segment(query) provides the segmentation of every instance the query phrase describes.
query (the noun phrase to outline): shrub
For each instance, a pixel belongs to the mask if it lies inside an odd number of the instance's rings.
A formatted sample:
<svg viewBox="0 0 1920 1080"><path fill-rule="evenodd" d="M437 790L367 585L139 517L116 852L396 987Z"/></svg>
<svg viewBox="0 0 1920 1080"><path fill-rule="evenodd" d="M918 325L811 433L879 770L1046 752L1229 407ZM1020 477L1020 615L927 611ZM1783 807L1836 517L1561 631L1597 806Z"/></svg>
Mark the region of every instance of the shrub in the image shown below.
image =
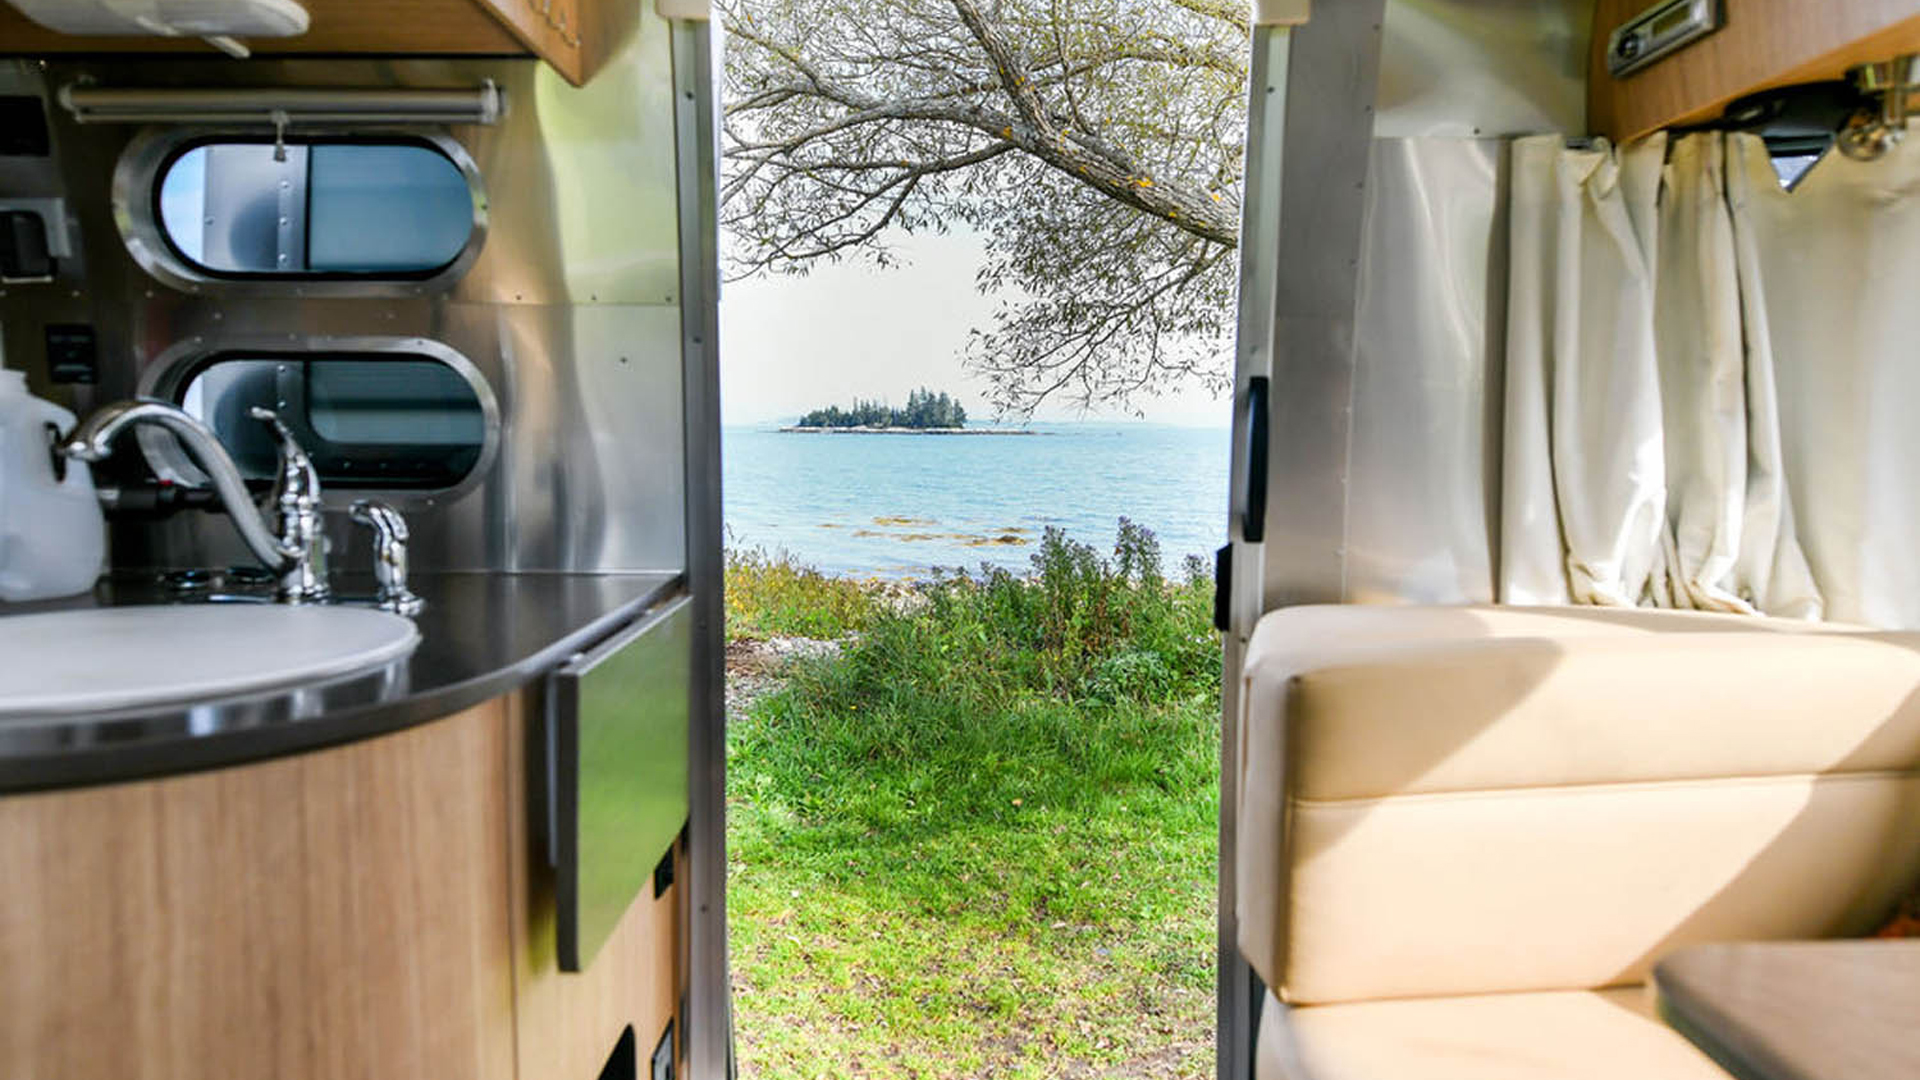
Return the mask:
<svg viewBox="0 0 1920 1080"><path fill-rule="evenodd" d="M989 565L974 573L942 572L924 586L925 604L903 609L870 604L862 640L847 652L843 662L800 679L796 688L813 699L808 704L829 711L914 689L965 698L978 707L999 708L1029 694L1096 705L1121 701L1169 702L1216 691L1219 667L1217 639L1210 628L1211 580L1188 567L1186 581L1173 583L1163 576L1159 543L1150 531L1122 517L1112 560L1054 528L1047 529L1025 578Z"/></svg>
<svg viewBox="0 0 1920 1080"><path fill-rule="evenodd" d="M761 639L780 635L834 640L866 628L881 605L870 589L858 581L826 576L815 569L796 565L786 556L773 556L758 548L727 552L725 589L727 616L727 634L730 639Z"/></svg>

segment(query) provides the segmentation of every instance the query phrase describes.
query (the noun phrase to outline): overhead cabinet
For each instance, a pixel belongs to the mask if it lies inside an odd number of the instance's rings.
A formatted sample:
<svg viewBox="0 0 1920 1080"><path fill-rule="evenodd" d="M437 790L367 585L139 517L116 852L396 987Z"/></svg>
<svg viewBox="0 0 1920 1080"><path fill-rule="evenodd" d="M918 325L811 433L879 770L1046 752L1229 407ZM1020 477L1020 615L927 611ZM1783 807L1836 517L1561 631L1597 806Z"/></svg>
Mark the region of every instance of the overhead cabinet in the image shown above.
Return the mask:
<svg viewBox="0 0 1920 1080"><path fill-rule="evenodd" d="M1704 0L1702 7L1717 8L1719 28L1665 56L1618 77L1610 72L1609 59L1614 32L1661 5L1645 0L1597 0L1589 66L1589 123L1594 131L1621 141L1664 127L1702 122L1718 117L1728 103L1756 91L1791 84L1844 78L1849 67L1920 51L1920 0Z"/></svg>
<svg viewBox="0 0 1920 1080"><path fill-rule="evenodd" d="M574 84L583 84L596 71L641 0L301 0L311 19L306 33L288 38L248 38L244 44L259 54L538 55ZM33 54L128 52L214 52L213 47L195 38L74 36L43 28L0 0L0 54Z"/></svg>

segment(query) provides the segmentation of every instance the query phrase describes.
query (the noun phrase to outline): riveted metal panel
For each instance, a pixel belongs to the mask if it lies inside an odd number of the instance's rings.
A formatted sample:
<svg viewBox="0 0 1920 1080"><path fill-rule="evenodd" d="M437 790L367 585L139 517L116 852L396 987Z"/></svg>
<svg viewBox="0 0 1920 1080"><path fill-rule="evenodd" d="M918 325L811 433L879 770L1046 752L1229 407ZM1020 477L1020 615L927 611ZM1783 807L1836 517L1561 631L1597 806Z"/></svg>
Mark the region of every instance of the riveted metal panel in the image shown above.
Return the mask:
<svg viewBox="0 0 1920 1080"><path fill-rule="evenodd" d="M415 567L423 570L678 571L686 564L678 180L669 23L644 8L619 54L584 88L575 88L533 59L257 59L245 62L145 58L0 63L0 87L46 99L56 154L48 159L0 158L0 196L61 197L73 218L76 252L51 285L0 288L8 366L26 368L35 390L80 412L169 382L171 368L232 340L277 340L290 350L365 336L438 342L471 361L499 404L499 449L483 474L457 492L384 492L410 519ZM192 128L79 123L53 100L60 88L83 81L106 87L470 88L495 83L508 102L501 122L412 132L450 145L477 182L484 242L443 279L376 283L223 282L196 275L156 274L129 248L149 190L133 173L157 171L163 157L152 150ZM218 516L194 513L159 522L119 523L112 532L117 566L200 566L249 561ZM103 368L97 387L53 386L47 378L40 344L46 325L93 325ZM339 569L364 569L370 556L342 515L331 515ZM125 450L96 471L108 484L141 479L137 454ZM296 123L289 137L353 134L343 127L304 128ZM360 492L328 490L328 507L342 510Z"/></svg>

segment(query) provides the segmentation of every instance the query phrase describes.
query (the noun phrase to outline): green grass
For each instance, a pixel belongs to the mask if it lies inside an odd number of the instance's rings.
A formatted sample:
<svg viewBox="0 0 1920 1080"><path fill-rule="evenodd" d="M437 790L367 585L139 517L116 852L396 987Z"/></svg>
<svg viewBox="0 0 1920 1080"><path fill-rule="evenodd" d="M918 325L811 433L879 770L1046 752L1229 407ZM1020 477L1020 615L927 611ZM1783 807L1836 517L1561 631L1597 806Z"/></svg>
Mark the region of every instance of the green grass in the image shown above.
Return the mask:
<svg viewBox="0 0 1920 1080"><path fill-rule="evenodd" d="M1163 581L1152 536L1124 522L1113 560L1050 532L1027 579L998 572L936 580L920 605L847 605L862 632L838 658L796 663L786 686L732 719L729 754L731 834L730 896L740 1057L748 1080L849 1076L898 1078L1211 1075L1218 704L1216 639L1208 627L1210 581ZM791 606L771 614L742 611L743 629L796 624Z"/></svg>

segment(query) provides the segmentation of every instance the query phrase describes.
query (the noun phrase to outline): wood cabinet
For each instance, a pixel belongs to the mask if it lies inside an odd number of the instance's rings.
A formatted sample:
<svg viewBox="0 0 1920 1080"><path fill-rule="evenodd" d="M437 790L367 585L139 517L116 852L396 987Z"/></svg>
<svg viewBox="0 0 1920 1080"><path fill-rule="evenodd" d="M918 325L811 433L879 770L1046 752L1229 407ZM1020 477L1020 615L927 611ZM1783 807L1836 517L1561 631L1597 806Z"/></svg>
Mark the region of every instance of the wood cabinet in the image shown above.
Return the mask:
<svg viewBox="0 0 1920 1080"><path fill-rule="evenodd" d="M575 85L586 83L636 21L642 0L303 0L312 22L306 35L282 39L248 39L247 45L260 55L335 54L454 55L539 55ZM198 52L219 56L211 47L195 39L72 37L43 29L0 1L0 55L121 52Z"/></svg>
<svg viewBox="0 0 1920 1080"><path fill-rule="evenodd" d="M513 978L517 1017L518 1080L592 1080L597 1077L624 1028L633 1027L642 1078L650 1074L646 1064L676 1010L682 975L678 967L678 889L672 887L656 897L650 888L635 900L591 964L578 974L559 971L555 942L555 895L553 873L527 834L542 824L523 814L509 846L512 889ZM536 733L526 710L527 698L516 698L510 719L512 737L524 739ZM509 802L532 807L522 788L514 787ZM509 784L523 784L527 773L510 775Z"/></svg>
<svg viewBox="0 0 1920 1080"><path fill-rule="evenodd" d="M1725 24L1711 35L1620 80L1607 72L1606 53L1611 30L1652 6L1653 0L1597 0L1589 70L1589 127L1620 142L1662 127L1713 119L1730 102L1749 93L1776 86L1842 77L1850 66L1920 51L1920 0L1724 0Z"/></svg>
<svg viewBox="0 0 1920 1080"><path fill-rule="evenodd" d="M526 695L514 694L405 731L286 758L163 779L0 798L0 1076L54 1080L106 1076L161 1080L316 1080L457 1077L479 1080L593 1080L625 1027L632 1024L642 1065L674 1012L678 983L675 891L637 901L589 971L565 976L553 964L551 883L530 835L527 772L535 764Z"/></svg>

